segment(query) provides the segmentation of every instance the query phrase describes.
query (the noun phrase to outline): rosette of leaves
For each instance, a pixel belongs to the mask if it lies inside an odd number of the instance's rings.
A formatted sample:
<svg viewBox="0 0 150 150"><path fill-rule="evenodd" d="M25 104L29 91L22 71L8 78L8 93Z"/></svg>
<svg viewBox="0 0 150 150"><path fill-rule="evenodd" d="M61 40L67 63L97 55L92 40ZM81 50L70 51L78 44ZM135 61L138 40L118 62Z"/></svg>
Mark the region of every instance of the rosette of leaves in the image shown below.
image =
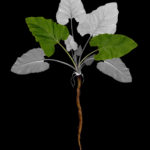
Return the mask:
<svg viewBox="0 0 150 150"><path fill-rule="evenodd" d="M46 19L43 17L30 17L26 18L26 22L29 29L32 34L35 38L36 42L38 42L41 48L37 48L30 50L19 58L15 62L11 69L11 71L17 74L25 74L41 72L46 70L49 68L49 64L45 61L55 62L60 63L69 67L74 70L74 74L77 78L78 85L77 86L77 103L79 119L78 136L78 142L80 150L81 150L81 145L80 138L82 127L82 111L79 100L81 84L82 82L82 70L84 66L90 66L95 60L97 63L97 69L107 75L118 81L123 83L127 83L132 82L132 78L129 70L122 61L120 57L121 57L127 54L137 47L137 43L126 35L119 34L115 34L117 28L118 16L119 12L118 10L117 3L113 2L99 7L95 10L90 13L86 13L83 5L81 0L61 0L57 11L56 16L57 23L50 19ZM71 60L72 64L70 64L62 60L52 59L48 58L46 60L44 56L50 57L55 53L55 44L58 44ZM74 39L74 33L72 19L74 18L78 23L77 32L82 36L88 34L89 38L86 43L82 46L77 44ZM88 44L92 47L96 47L96 49L88 54L84 56L83 55L87 45ZM71 30L70 34L66 24L70 23L71 27ZM63 45L60 41L64 41Z"/></svg>

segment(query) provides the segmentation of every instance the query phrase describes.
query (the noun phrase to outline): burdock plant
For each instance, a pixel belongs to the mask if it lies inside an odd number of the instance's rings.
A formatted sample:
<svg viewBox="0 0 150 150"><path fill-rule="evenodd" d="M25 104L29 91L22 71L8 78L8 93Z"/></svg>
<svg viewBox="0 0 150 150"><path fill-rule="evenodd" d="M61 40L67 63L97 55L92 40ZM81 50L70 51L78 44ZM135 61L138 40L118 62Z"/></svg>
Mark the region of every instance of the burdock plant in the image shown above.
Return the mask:
<svg viewBox="0 0 150 150"><path fill-rule="evenodd" d="M120 58L128 53L137 47L137 44L130 38L124 35L120 34L114 34L116 31L116 26L118 19L118 14L117 3L113 2L100 7L90 13L86 13L81 0L61 0L56 16L57 23L50 19L46 19L43 17L28 17L25 19L29 29L35 38L36 42L39 42L40 48L35 48L22 55L21 57L17 59L11 69L12 72L23 75L31 73L36 73L44 71L49 68L49 64L47 61L51 62L51 61L63 64L73 69L73 73L74 77L77 77L77 90L76 101L78 109L79 122L78 131L78 143L80 150L82 149L80 137L81 137L82 126L83 120L82 115L82 111L80 103L80 90L82 83L82 71L83 67L91 65L94 61L98 62L97 65L97 69L106 74L110 76L116 80L120 82L127 83L132 82L132 78L128 68L125 65ZM73 17L78 23L77 32L82 36L88 34L89 38L83 47L78 45L74 40L73 25L72 21ZM50 57L55 53L55 44L58 44L71 60L72 64L60 60L45 58L44 56ZM96 49L85 56L82 55L88 44L92 47L96 47ZM69 34L69 30L65 25L69 23L70 21L71 27L71 34ZM64 45L59 42L64 40Z"/></svg>

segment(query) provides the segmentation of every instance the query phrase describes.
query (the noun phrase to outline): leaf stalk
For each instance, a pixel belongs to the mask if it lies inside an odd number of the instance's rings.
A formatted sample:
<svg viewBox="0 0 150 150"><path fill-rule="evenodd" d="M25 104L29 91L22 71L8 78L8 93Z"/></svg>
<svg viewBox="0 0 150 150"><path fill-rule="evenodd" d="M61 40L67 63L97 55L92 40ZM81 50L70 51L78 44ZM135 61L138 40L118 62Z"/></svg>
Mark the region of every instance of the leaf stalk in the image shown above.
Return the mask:
<svg viewBox="0 0 150 150"><path fill-rule="evenodd" d="M77 65L75 63L73 59L66 49L64 48L62 44L58 42L58 43L61 47L67 54L72 62L77 72L78 68L77 70Z"/></svg>
<svg viewBox="0 0 150 150"><path fill-rule="evenodd" d="M94 53L98 51L98 49L95 50L85 56L80 62L78 66L79 67L80 67L86 58L87 58Z"/></svg>
<svg viewBox="0 0 150 150"><path fill-rule="evenodd" d="M45 59L43 60L50 61L57 62L65 65L71 68L76 71L76 69L71 65L65 62L59 60L53 59Z"/></svg>

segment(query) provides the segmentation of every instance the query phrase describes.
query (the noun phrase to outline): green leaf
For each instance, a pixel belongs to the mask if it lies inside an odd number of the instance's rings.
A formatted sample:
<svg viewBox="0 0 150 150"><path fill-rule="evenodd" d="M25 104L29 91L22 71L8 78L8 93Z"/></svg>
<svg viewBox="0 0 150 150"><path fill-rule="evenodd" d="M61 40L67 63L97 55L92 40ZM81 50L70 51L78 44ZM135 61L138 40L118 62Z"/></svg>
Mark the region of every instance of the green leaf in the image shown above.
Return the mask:
<svg viewBox="0 0 150 150"><path fill-rule="evenodd" d="M42 17L29 17L25 19L28 26L30 31L31 31L33 36L34 36L36 41L39 42L39 43L41 47L44 51L45 55L49 57L53 55L55 50L55 45L61 40L66 40L68 38L69 34L69 32L66 26L61 25L56 23L52 20L50 19L46 19Z"/></svg>
<svg viewBox="0 0 150 150"><path fill-rule="evenodd" d="M99 51L99 53L93 58L96 60L104 60L108 59L117 58L121 57L125 55L135 48L137 47L137 43L130 38L124 35L118 34L102 34L95 37L93 37L90 41L90 46L97 46Z"/></svg>

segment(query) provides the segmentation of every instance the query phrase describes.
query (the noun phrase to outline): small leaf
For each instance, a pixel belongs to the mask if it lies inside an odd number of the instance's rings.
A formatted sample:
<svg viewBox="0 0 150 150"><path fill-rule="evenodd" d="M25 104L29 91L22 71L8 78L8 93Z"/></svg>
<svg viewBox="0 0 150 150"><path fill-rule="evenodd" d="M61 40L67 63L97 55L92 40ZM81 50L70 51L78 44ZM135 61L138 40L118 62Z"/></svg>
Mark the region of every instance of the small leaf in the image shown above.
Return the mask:
<svg viewBox="0 0 150 150"><path fill-rule="evenodd" d="M118 14L119 12L117 8L117 3L113 2L111 3L109 3L103 6L101 6L95 10L88 14L83 16L81 22L80 20L79 24L77 28L78 33L79 32L81 36L84 36L86 34L90 34L91 36L95 36L99 34L109 33L110 34L114 34L116 31L116 26L118 19Z"/></svg>
<svg viewBox="0 0 150 150"><path fill-rule="evenodd" d="M81 44L75 52L75 55L80 56L82 55L83 48L82 50Z"/></svg>
<svg viewBox="0 0 150 150"><path fill-rule="evenodd" d="M125 65L121 60L120 58L113 58L115 59L106 60L103 62L99 62L97 65L97 69L107 75L120 82L127 83L132 82L132 78L128 68Z"/></svg>
<svg viewBox="0 0 150 150"><path fill-rule="evenodd" d="M76 64L78 64L78 60L79 56L83 55L82 54L82 50L83 52L81 45L80 45L77 50L74 51L74 53L73 58Z"/></svg>
<svg viewBox="0 0 150 150"><path fill-rule="evenodd" d="M45 62L44 61L44 57L45 55L42 49L40 48L36 48L31 50L30 50L26 53L21 56L22 57L17 58L16 62L14 64L11 69L11 72L22 75L33 73L43 72L44 71L48 69L49 68L49 64Z"/></svg>
<svg viewBox="0 0 150 150"><path fill-rule="evenodd" d="M66 47L67 51L69 51L73 49L73 50L77 50L77 45L78 47L77 43L76 43L71 35L69 35L67 40L65 40Z"/></svg>
<svg viewBox="0 0 150 150"><path fill-rule="evenodd" d="M104 60L108 59L117 58L121 57L125 55L137 47L137 43L130 38L124 35L118 34L112 35L114 34L103 34L92 38L90 42L90 46L97 46L99 51L99 53L95 56L95 60Z"/></svg>
<svg viewBox="0 0 150 150"><path fill-rule="evenodd" d="M29 17L25 19L28 26L30 31L31 31L37 42L39 42L41 47L44 51L46 56L50 57L51 56L54 54L55 49L55 45L61 40L66 40L69 35L69 32L66 26L61 25L57 24L50 19L46 19L42 17Z"/></svg>
<svg viewBox="0 0 150 150"><path fill-rule="evenodd" d="M92 65L94 61L94 58L95 54L91 56L84 60L86 61L82 62L84 63L88 66Z"/></svg>
<svg viewBox="0 0 150 150"><path fill-rule="evenodd" d="M66 25L69 21L69 19L75 18L78 23L81 20L82 16L86 14L85 9L84 11L84 7L81 0L61 0L56 16L57 21L59 24Z"/></svg>

